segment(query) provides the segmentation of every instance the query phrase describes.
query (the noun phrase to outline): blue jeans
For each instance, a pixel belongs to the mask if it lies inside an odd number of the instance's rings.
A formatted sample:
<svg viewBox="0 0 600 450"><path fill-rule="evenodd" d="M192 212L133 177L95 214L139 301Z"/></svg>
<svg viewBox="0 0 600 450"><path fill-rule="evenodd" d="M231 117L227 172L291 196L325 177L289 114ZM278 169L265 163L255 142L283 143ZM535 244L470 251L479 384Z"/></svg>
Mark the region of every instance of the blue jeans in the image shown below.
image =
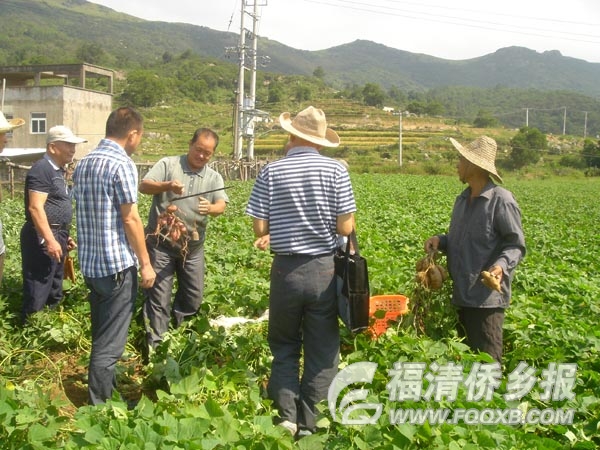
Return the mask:
<svg viewBox="0 0 600 450"><path fill-rule="evenodd" d="M90 290L89 299L91 314L91 323L92 345L89 367L88 382L88 390L91 403L95 405L104 402L112 397L113 392L116 388L116 365L124 351L127 340L128 332L134 309L138 284L136 267L133 266L117 274L108 277L96 278L85 277L86 284Z"/></svg>
<svg viewBox="0 0 600 450"><path fill-rule="evenodd" d="M205 263L203 246L190 249L184 261L179 250L162 244L156 245L156 241L148 240L147 246L151 261L156 274L156 279L152 288L145 290L145 301L143 307L143 313L148 345L154 348L162 339L163 334L168 331L172 315L175 327L181 325L184 319L192 315L196 314L201 305L203 298ZM177 278L178 287L172 302L172 293L175 274Z"/></svg>
<svg viewBox="0 0 600 450"><path fill-rule="evenodd" d="M298 424L298 429L315 430L316 404L326 398L330 383L338 371L340 339L337 312L336 283L334 273L333 256L314 257L301 255L281 256L275 255L271 269L270 299L268 340L273 357L271 372L267 390L279 413L281 420L285 420ZM302 350L304 355L304 367L300 378L300 359Z"/></svg>

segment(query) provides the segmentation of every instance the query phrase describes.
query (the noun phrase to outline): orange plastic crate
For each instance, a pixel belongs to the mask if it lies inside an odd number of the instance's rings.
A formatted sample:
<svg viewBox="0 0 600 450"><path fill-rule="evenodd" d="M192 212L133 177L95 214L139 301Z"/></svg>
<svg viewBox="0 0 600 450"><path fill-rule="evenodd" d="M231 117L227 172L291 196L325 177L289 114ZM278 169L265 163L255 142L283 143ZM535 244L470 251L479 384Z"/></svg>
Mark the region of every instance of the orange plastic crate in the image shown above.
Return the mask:
<svg viewBox="0 0 600 450"><path fill-rule="evenodd" d="M387 330L389 324L388 321L394 321L398 319L398 316L406 314L409 310L408 307L409 299L405 296L400 294L398 295L380 295L371 297L369 304L369 313L370 317L373 317L376 311L383 310L385 311L385 316L380 319L375 319L370 327L370 332L376 337L383 333Z"/></svg>

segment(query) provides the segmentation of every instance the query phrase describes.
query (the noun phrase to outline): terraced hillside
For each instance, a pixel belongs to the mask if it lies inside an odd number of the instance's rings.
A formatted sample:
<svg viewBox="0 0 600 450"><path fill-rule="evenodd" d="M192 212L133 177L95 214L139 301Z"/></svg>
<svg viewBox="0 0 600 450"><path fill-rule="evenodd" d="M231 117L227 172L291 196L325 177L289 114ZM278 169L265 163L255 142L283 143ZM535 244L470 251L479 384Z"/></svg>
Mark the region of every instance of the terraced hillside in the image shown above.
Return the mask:
<svg viewBox="0 0 600 450"><path fill-rule="evenodd" d="M340 134L341 144L338 149L324 149L322 153L348 160L352 166L366 167L383 166L397 167L400 153L400 140L402 140L402 162L409 164L420 161L426 161L441 155L450 149L447 136L459 137L463 134L459 127L443 119L410 117L402 117L402 124L399 116L385 111L343 101L330 101L325 105L319 105L326 113L329 125ZM272 159L282 156L287 134L280 128L278 121L257 126L255 145L255 157L263 159Z"/></svg>

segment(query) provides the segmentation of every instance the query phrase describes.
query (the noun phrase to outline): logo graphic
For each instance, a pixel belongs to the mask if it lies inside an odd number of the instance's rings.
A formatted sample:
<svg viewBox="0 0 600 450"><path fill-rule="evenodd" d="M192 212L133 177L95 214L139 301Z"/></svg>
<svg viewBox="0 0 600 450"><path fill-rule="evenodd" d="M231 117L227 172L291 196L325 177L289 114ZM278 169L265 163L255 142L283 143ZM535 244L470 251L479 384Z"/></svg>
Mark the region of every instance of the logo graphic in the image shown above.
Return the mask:
<svg viewBox="0 0 600 450"><path fill-rule="evenodd" d="M369 393L369 389L354 389L345 394L337 406L337 400L342 390L354 383L371 383L375 374L378 364L373 362L359 362L350 365L339 371L330 385L328 393L328 405L332 416L334 420L338 420L337 411L339 410L342 414L340 422L345 425L354 425L375 424L381 415L383 407L381 403L352 403L359 401L365 401ZM354 412L368 410L374 411L373 415L360 414L357 418Z"/></svg>
<svg viewBox="0 0 600 450"><path fill-rule="evenodd" d="M483 364L475 362L465 376L463 366L451 362L444 364L430 363L428 372L426 362L398 362L388 372L389 381L385 386L388 392L388 400L399 404L400 408L388 407L390 424L434 425L463 423L467 425L488 424L520 425L524 424L559 425L573 425L575 410L572 408L523 408L528 402L523 402L516 408L484 408L405 408L405 402L436 401L452 402L456 400L461 385L466 388L465 395L469 402L482 401L489 402L501 383L502 373L498 363ZM367 402L368 397L379 399L378 395L373 395L365 385L372 384L378 363L362 361L351 364L337 373L329 387L327 399L332 419L344 425L359 425L376 424L382 415L383 403ZM577 364L550 362L547 369L542 370L538 385L541 391L538 395L540 400L558 402L575 398L574 388L577 381ZM521 362L507 377L505 400L519 400L529 394L538 380L537 369ZM357 389L352 389L351 384L360 384ZM346 391L338 404L338 397Z"/></svg>

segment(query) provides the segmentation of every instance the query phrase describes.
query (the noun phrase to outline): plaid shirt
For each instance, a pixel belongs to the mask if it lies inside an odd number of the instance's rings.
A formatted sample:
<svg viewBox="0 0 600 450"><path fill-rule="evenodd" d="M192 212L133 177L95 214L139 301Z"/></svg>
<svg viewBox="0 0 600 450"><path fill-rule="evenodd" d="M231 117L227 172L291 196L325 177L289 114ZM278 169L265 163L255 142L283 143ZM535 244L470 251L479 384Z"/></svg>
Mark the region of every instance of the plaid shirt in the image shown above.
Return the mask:
<svg viewBox="0 0 600 450"><path fill-rule="evenodd" d="M137 259L127 239L120 209L121 205L137 203L138 174L134 163L121 146L111 140L103 139L98 146L78 163L73 175L74 185L73 192L76 203L76 215L79 265L83 275L92 278L111 276L137 264Z"/></svg>

